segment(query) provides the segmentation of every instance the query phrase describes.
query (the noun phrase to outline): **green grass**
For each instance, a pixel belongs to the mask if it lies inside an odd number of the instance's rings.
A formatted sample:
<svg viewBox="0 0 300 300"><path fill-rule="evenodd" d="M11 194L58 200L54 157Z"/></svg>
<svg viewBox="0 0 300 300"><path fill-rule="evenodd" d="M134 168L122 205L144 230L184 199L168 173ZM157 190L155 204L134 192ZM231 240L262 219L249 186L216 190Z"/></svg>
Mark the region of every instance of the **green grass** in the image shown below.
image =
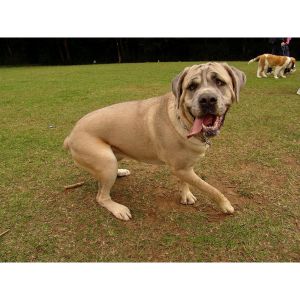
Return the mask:
<svg viewBox="0 0 300 300"><path fill-rule="evenodd" d="M231 62L247 74L247 84L241 93L240 103L233 106L227 117L221 135L213 140L213 146L202 161L194 168L203 178L221 190L232 202L236 209L234 216L223 216L208 198L195 191L198 201L195 206L187 207L179 204L179 195L176 178L172 177L166 167L152 166L132 161L123 161L122 166L131 169L133 175L118 180L112 191L112 198L130 207L134 219L129 222L121 222L96 204L97 183L90 175L75 166L69 154L62 149L62 143L77 120L85 114L100 107L126 100L143 99L170 91L170 82L185 66L193 64L189 62L172 63L154 63L51 67L34 67L0 68L0 152L0 234L9 228L8 233L0 237L0 262L12 261L161 261L300 261L299 151L300 133L300 96L295 94L299 87L300 75L298 71L285 79L256 79L256 64L249 65L245 62ZM85 180L85 185L65 193L62 186Z"/></svg>

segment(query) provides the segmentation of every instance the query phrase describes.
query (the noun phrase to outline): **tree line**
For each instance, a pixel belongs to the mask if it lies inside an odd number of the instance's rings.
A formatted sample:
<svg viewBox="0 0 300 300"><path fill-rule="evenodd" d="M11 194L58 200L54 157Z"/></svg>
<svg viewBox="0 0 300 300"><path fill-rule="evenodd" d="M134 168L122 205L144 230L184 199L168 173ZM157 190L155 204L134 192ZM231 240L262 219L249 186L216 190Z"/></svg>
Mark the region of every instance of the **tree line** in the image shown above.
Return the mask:
<svg viewBox="0 0 300 300"><path fill-rule="evenodd" d="M226 60L247 60L265 52L271 53L272 46L270 38L0 38L0 65L57 65L80 64L103 63L154 62L161 61L197 61ZM293 38L290 45L291 55L296 57L296 49L299 49L300 43L299 38Z"/></svg>

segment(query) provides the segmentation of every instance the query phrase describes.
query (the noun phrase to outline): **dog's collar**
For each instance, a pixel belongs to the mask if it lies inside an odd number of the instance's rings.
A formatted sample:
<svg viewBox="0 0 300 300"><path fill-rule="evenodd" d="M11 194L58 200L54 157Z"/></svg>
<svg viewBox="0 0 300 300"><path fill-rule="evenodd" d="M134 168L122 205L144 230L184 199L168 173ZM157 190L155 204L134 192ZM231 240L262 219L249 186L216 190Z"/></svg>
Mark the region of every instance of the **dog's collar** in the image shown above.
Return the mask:
<svg viewBox="0 0 300 300"><path fill-rule="evenodd" d="M197 134L199 135L193 136L193 137L200 140L204 143L205 143L210 146L211 145L211 141L206 136L202 134ZM179 114L178 109L176 112L176 117L179 122L180 123L182 128L188 133L190 130L186 124L185 124L181 118L181 116Z"/></svg>

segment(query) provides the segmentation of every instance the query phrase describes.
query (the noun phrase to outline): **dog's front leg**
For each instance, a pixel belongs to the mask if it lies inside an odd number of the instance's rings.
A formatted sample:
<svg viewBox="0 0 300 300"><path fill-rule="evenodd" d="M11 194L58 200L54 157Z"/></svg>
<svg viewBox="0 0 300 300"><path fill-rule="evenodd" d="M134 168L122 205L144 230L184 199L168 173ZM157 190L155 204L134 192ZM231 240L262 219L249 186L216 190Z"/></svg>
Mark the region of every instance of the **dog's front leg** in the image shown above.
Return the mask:
<svg viewBox="0 0 300 300"><path fill-rule="evenodd" d="M191 192L187 183L183 182L181 182L181 204L188 205L194 204L197 199Z"/></svg>
<svg viewBox="0 0 300 300"><path fill-rule="evenodd" d="M194 186L200 190L202 192L204 192L214 200L222 211L222 212L227 213L233 213L234 209L228 199L218 190L204 181L196 174L192 168L188 168L190 169L174 169L172 170L173 174L177 176L180 180Z"/></svg>

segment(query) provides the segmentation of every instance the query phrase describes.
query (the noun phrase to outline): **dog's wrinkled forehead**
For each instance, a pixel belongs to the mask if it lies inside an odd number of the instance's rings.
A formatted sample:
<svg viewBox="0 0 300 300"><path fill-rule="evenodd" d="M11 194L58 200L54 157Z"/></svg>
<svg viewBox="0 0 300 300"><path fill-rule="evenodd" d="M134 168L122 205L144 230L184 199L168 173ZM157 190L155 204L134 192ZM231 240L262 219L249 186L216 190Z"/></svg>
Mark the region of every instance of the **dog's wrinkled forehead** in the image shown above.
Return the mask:
<svg viewBox="0 0 300 300"><path fill-rule="evenodd" d="M200 80L209 79L212 75L217 74L222 78L228 82L230 82L231 79L227 71L222 64L213 62L209 62L209 63L191 66L186 75L183 82L183 87L186 87L191 80L196 79Z"/></svg>
<svg viewBox="0 0 300 300"><path fill-rule="evenodd" d="M172 91L175 97L178 107L182 96L191 84L193 84L193 80L200 89L209 85L213 88L217 88L216 83L221 81L221 87L219 90L222 88L223 92L228 90L231 92L232 96L231 100L238 102L239 98L240 89L245 85L246 81L246 77L245 73L238 69L233 66L230 66L226 63L210 62L205 64L195 65L187 67L179 74L173 79L172 84Z"/></svg>

